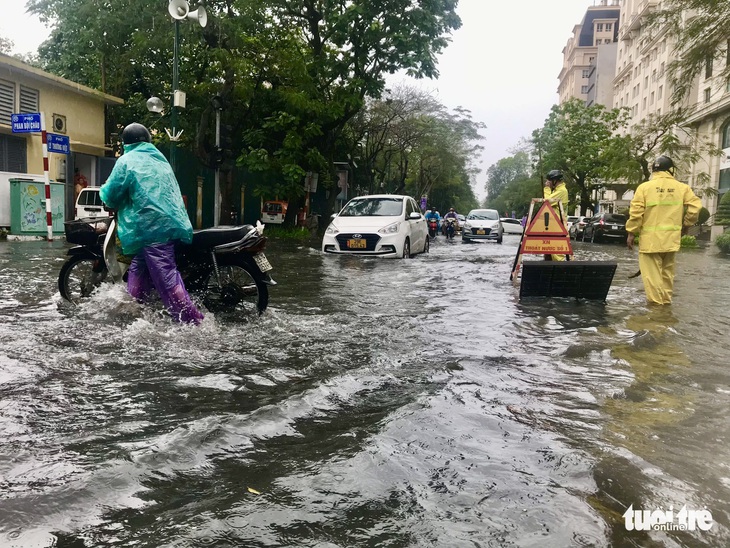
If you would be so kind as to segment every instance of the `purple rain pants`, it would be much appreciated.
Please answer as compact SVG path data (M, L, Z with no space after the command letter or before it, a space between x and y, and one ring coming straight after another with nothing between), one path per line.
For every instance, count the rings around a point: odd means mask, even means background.
M128 284L128 291L132 297L141 302L147 301L155 289L173 319L181 323L191 323L197 325L201 322L204 316L196 307L188 294L176 265L174 253L174 242L155 244L145 247L136 254L129 267Z

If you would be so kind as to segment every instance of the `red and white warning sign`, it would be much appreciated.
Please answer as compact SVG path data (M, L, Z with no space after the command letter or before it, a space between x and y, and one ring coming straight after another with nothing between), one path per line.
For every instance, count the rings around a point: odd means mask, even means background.
M572 254L572 248L567 230L554 209L548 201L544 201L538 211L531 219L525 231L519 253L524 254Z

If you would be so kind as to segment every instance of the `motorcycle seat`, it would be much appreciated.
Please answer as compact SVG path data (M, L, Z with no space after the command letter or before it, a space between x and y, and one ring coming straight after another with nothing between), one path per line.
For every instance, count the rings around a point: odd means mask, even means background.
M192 245L199 248L210 248L229 243L240 241L248 232L254 228L251 224L237 226L219 226L206 229L194 230Z

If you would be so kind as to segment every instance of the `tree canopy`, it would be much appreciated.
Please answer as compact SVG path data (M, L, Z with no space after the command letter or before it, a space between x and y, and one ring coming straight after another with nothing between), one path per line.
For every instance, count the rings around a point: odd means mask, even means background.
M214 159L214 111L210 101L216 94L224 98L223 124L230 128L236 162L250 170L280 174L280 192L295 200L303 194L302 179L307 170L318 171L325 187L333 183L332 165L346 124L361 110L367 98L379 98L384 92L386 75L402 70L417 78L437 77L436 58L449 42L449 34L462 24L455 11L458 0L433 0L415 3L410 0L386 0L358 3L317 0L210 0L204 4L209 16L206 28L184 22L180 24L180 89L187 92L187 109L181 114L180 127L185 130L180 146L189 149L210 166ZM40 61L44 69L125 99L127 104L108 113L108 132L133 120L164 126L146 112L145 103L150 96L171 97L172 57L174 26L161 0L27 0L27 9L53 25L51 36L39 49Z

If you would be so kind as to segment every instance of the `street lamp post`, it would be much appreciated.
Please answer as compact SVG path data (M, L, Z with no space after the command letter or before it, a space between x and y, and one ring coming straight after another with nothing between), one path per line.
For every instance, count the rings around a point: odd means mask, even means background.
M185 93L179 90L179 53L180 31L180 21L188 19L197 21L201 27L205 27L207 23L207 13L203 6L200 6L195 10L191 12L187 0L169 0L168 12L174 20L175 25L174 34L173 61L173 73L171 111L171 130L166 128L166 131L170 139L170 162L174 172L176 171L176 144L184 130L177 130L178 114L178 108L185 108Z

